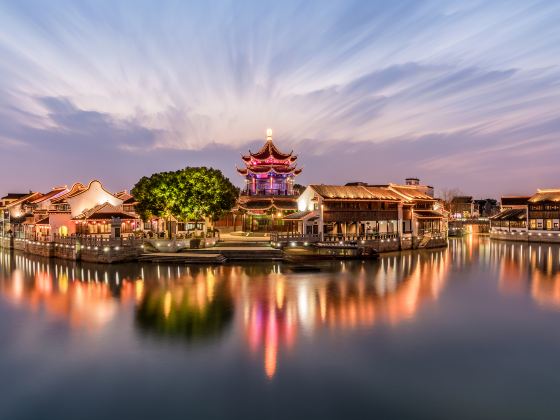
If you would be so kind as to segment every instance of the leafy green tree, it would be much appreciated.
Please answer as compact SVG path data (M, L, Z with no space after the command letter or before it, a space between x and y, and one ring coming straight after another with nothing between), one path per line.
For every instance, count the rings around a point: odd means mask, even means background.
M185 220L216 219L234 206L239 193L237 188L219 170L203 167L189 167L176 172L177 180L177 185L181 186L181 191L178 198L174 203L174 214L181 219Z
M198 297L193 296L196 292L196 285L173 285L168 289L150 287L146 289L141 301L137 307L135 316L136 324L142 331L162 336L183 338L190 342L203 340L218 336L224 332L231 323L234 313L234 305L231 293L225 283L219 281L213 292L212 298L200 305Z
M166 218L170 221L171 216L183 221L204 219L209 221L218 217L233 207L239 194L238 190L219 170L203 167L188 167L179 171L157 173L150 176L141 178L131 191L138 203L136 209L144 221L154 216Z

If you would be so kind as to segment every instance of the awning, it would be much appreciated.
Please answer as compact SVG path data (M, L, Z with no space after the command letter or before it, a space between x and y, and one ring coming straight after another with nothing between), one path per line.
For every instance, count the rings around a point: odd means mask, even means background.
M418 219L440 219L445 218L443 214L437 211L433 210L414 210L414 213Z
M300 211L293 213L283 217L283 220L305 220L307 219L312 220L317 218L317 216L314 211Z

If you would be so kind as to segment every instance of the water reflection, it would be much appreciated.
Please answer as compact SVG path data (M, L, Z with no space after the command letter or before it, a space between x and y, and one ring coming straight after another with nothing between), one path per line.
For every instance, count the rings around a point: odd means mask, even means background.
M136 317L137 325L145 332L172 337L177 336L183 337L188 340L195 340L218 335L226 328L232 319L234 311L231 291L226 281L217 280L212 268L191 272L181 276L179 267L179 274L171 282L169 276L162 282L150 282L145 292L137 302ZM177 267L168 267L168 276L172 271L176 272Z
M500 291L509 294L528 294L540 305L546 308L560 310L560 246L547 244L534 244L530 245L512 242L502 242L495 245L492 250L493 254L493 259L497 264L499 271L499 283Z
M254 354L263 349L264 368L267 376L272 377L276 373L279 350L290 351L299 335L311 335L326 328L330 330L344 330L371 327L378 323L395 325L414 316L423 302L437 299L444 285L447 275L449 253L442 251L415 254L410 254L400 257L383 257L378 263L343 263L331 268L331 272L316 276L303 275L299 276L278 274L272 277L272 281L255 281L247 292L242 304L245 330L250 349Z
M278 368L279 354L291 351L299 339L308 338L324 330L345 331L360 328L371 328L378 324L394 326L415 316L423 303L436 300L444 287L450 266L450 250L441 250L384 257L375 262L336 262L324 264L322 273L294 274L281 264L262 264L210 267L188 267L172 265L142 265L132 264L112 266L53 261L7 253L0 254L0 291L3 298L17 306L44 314L50 319L66 321L71 328L100 329L119 316L134 313L134 326L142 335L182 339L187 343L208 338L217 339L234 325L239 329L250 353L263 363L266 375L273 378Z

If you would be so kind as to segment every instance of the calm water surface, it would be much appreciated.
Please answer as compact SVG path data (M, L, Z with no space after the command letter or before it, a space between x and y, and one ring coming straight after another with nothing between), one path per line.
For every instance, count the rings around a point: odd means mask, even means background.
M320 418L433 419L560 419L560 246L491 242L486 237L451 240L449 249L386 256L375 262L324 263L321 273L291 273L285 265L274 263L201 267L132 264L112 266L56 262L16 254L0 253L0 419L254 418L265 419Z

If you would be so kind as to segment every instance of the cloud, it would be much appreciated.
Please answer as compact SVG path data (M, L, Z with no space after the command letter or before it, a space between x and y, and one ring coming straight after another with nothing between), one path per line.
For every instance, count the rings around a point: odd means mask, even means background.
M478 176L497 177L521 167L534 188L554 175L549 165L560 131L555 118L560 100L560 34L557 23L560 14L560 3L527 1L463 2L458 1L348 2L283 1L274 3L248 2L218 2L214 3L137 1L133 3L102 1L91 4L68 1L46 2L7 0L0 7L0 148L14 152L0 154L1 167L13 167L15 159L53 169L46 179L58 179L57 170L71 177L70 169L91 173L100 171L128 181L148 170L181 163L220 163L226 171L232 171L239 153L263 137L265 127L273 126L275 139L286 149L301 150L306 168L303 179L319 181L332 151L342 159L332 161L337 173L323 173L324 180L348 178L372 177L403 178L395 170L425 172L433 184L444 184L455 177L444 171L470 174L468 179L455 178L462 189L475 188L474 180L480 181L480 191L498 191Z

